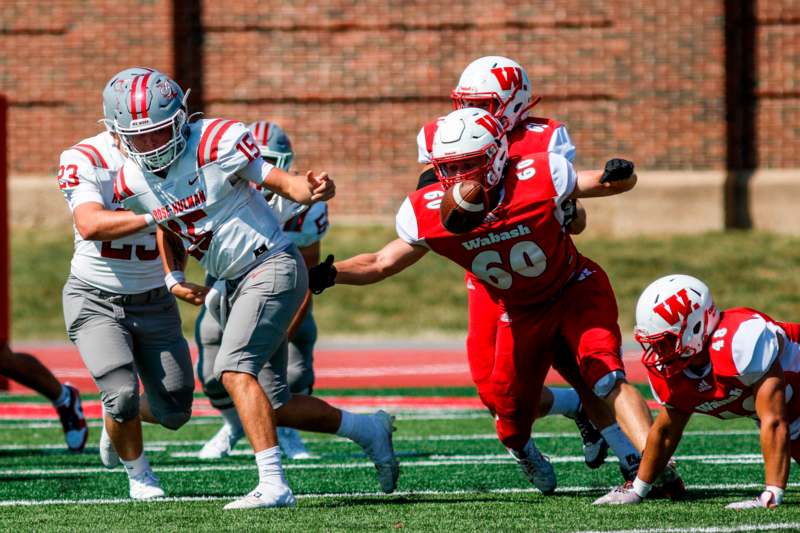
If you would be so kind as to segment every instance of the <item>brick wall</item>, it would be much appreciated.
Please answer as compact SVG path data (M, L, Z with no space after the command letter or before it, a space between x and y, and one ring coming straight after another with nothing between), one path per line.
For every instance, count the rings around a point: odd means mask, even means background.
M502 54L516 59L527 68L536 92L544 97L536 113L565 120L578 147L578 166L598 166L611 155L627 155L648 170L724 170L726 162L724 0L592 0L377 1L321 0L308 7L299 2L242 0L237 2L172 1L161 1L27 2L13 0L0 10L0 90L11 98L10 162L12 175L52 174L62 148L98 130L101 85L118 69L143 63L196 81L205 114L249 121L268 117L286 127L296 148L298 168L328 169L340 183L333 211L348 214L383 214L393 212L417 176L415 134L422 123L451 109L447 96L466 63L484 54ZM800 167L800 112L796 74L800 49L800 9L793 0L757 2L757 150L761 165L779 168ZM201 34L173 36L176 28L183 33L195 28ZM176 23L173 14L200 18Z

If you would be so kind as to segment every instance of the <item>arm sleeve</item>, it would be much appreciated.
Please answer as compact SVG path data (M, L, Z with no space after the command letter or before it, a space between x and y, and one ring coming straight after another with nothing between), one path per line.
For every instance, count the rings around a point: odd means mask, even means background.
M576 148L571 139L567 130L566 126L563 124L556 128L549 141L548 152L560 154L572 163L573 163L576 156Z
M217 151L218 156L217 163L226 175L235 175L259 185L274 167L262 159L260 152L250 131L239 121L227 128L219 141ZM212 147L211 158L214 154L212 142Z
M551 173L553 184L556 194L555 199L557 207L572 194L576 186L577 180L577 173L570 161L560 154L553 153L549 153L549 160Z
M417 136L418 158L418 162L421 164L427 164L431 162L430 153L427 147L425 125L420 130Z
M59 178L58 182L71 212L80 204L92 202L105 205L104 200L95 167L88 162L85 156L75 150L66 150L60 156Z
M266 177L275 166L265 161L259 157L247 163L247 164L235 171L235 175L241 178L251 182L257 185L261 185Z
M399 238L411 245L419 245L428 248L427 244L424 239L419 237L418 232L418 228L416 216L413 207L409 198L407 197L401 206L396 216L396 230Z
M738 374L737 378L746 386L751 386L762 378L769 370L779 355L779 349L778 332L771 327L762 317L756 317L742 323L733 336L731 350Z

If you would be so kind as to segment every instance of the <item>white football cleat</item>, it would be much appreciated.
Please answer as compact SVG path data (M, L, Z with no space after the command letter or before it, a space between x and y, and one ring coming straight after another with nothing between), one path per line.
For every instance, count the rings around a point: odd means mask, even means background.
M198 458L206 460L217 460L228 456L238 441L243 437L243 433L239 432L234 432L229 425L224 424L220 430L208 441L204 445L198 454Z
M138 476L133 477L129 477L129 493L131 498L135 500L146 500L160 498L166 496L160 485L160 481L153 471L148 469Z
M738 510L762 508L770 508L777 507L780 503L774 494L768 490L764 490L759 496L759 497L748 500L730 503L725 508L727 509Z
M369 417L373 425L371 441L362 447L369 458L374 462L379 483L383 493L391 494L396 488L400 470L392 442L392 434L395 429L393 425L395 418L384 411L380 410Z
M297 430L285 427L277 427L277 434L279 441L279 445L282 451L287 458L293 460L303 460L313 458L306 448L302 438Z
M267 508L292 507L296 507L296 501L292 493L291 489L287 486L276 487L259 484L255 489L245 496L224 506L224 510Z
M622 485L615 488L605 495L597 499L593 503L593 505L615 505L638 504L642 502L642 498L633 491L633 481L627 481Z
M106 468L112 469L120 465L121 463L120 459L106 430L104 422L103 424L99 444L99 451L101 462Z
M555 471L549 461L536 447L531 438L526 445L523 451L519 453L510 449L508 450L512 457L516 460L522 471L530 482L545 495L553 494L557 484Z

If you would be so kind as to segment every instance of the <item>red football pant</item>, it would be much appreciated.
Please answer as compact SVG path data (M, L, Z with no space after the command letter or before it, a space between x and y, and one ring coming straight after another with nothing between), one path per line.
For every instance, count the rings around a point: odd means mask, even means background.
M617 322L618 312L615 297L605 272L592 261L584 259L584 265L574 280L552 301L528 306L506 306L501 302L494 301L482 284L476 280L468 280L469 322L467 349L471 374L482 401L495 416L497 436L506 447L520 451L530 438L532 425L537 414L540 395L547 373L557 354L571 353L576 357L581 376L590 387L609 372L623 371L621 356L621 335Z

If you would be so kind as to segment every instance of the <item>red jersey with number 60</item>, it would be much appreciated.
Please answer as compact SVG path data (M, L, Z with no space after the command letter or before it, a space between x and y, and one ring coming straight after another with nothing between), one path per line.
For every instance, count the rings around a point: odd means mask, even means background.
M416 191L406 198L396 217L397 232L401 239L413 245L421 245L459 264L487 288L492 297L509 305L521 305L543 302L557 294L576 272L580 257L570 237L562 229L563 215L559 205L575 190L576 174L570 162L559 154L542 152L523 157L513 166L508 166L500 186L502 197L496 209L491 212L481 226L465 234L452 234L442 226L439 211L443 190L438 182Z
M733 308L723 312L719 323L709 340L707 349L711 364L699 374L687 369L667 378L654 371L649 371L649 380L655 397L662 404L681 411L702 413L724 419L739 417L756 417L754 391L753 387L770 369L775 361L779 360L784 373L788 414L792 424L793 438L800 437L800 384L800 324L776 322L765 314L749 308Z

